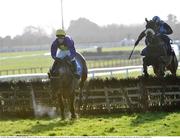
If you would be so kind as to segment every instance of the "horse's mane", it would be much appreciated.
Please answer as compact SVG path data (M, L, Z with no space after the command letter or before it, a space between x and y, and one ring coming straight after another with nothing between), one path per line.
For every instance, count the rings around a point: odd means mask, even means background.
M155 31L156 34L158 27L154 21L152 20L147 21L149 20L146 21L147 25L146 23L146 29L150 29L149 28Z

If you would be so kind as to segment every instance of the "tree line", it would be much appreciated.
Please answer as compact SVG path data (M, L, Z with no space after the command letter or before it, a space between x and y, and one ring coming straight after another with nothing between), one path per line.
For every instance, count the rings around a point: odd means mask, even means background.
M124 38L131 39L137 39L138 36L141 31L145 29L145 22L144 20L144 24L132 25L123 25L113 24L105 26L99 26L95 23L85 18L79 18L79 19L71 21L69 26L67 30L67 34L71 35L75 41L76 43L103 42L117 42L123 40ZM46 44L50 45L52 41L55 37L55 29L52 29L52 34L48 35L44 29L39 27L29 26L27 26L21 35L18 35L12 38L10 35L5 37L0 37L0 47L13 46L43 45ZM167 16L167 20L165 20L172 28L174 32L170 37L175 40L180 40L180 22L178 22L177 17L174 15L170 14Z
M144 19L144 24L132 25L123 25L113 24L101 27L85 18L80 18L80 19L73 21L71 21L70 25L67 31L68 33L72 35L75 40L80 43L83 42L111 42L123 40L124 38L131 39L137 39L137 38L141 32L142 31L145 29L145 21ZM170 14L167 16L167 20L165 20L172 28L173 29L173 33L170 37L175 40L179 40L180 38L180 22L178 22L177 17L174 15Z

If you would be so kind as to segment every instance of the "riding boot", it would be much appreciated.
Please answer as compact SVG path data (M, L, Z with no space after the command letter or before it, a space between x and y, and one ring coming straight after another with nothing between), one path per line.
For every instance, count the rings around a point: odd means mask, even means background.
M77 72L77 65L75 60L71 61L71 62L73 66L73 69L75 78L80 79L80 77L78 73Z
M147 54L147 47L145 47L141 52L141 56L146 56Z

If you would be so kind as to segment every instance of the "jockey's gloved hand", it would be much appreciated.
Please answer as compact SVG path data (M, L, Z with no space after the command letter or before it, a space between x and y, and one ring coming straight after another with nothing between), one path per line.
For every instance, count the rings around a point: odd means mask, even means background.
M58 60L57 56L56 58L55 56L54 60Z
M56 58L53 59L56 61L61 61L61 59L56 57Z
M56 61L60 60L58 59L60 58L54 57L52 58Z
M70 61L71 60L69 56L65 56L64 59L65 60Z

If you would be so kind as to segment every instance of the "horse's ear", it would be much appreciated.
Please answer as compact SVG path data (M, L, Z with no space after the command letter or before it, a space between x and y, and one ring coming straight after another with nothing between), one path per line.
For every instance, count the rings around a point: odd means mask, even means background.
M149 22L147 18L145 18L145 21L148 23Z

